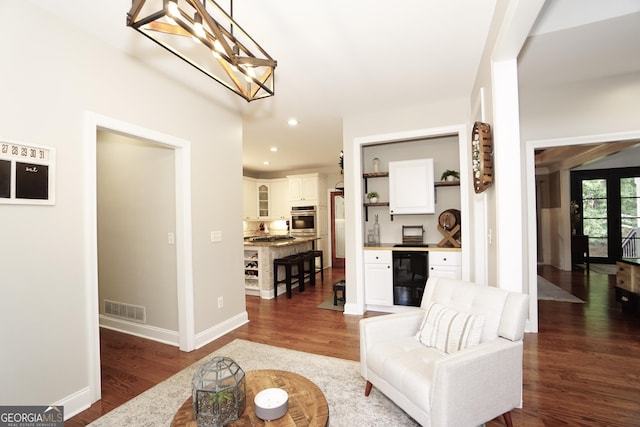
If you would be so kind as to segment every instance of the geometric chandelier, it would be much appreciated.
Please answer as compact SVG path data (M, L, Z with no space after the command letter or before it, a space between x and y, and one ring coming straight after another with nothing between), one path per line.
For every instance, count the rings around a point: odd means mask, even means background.
M127 25L133 28L225 86L248 101L274 96L274 74L277 64L233 19L233 3L231 3L231 17L213 0L133 0L131 8L127 15Z

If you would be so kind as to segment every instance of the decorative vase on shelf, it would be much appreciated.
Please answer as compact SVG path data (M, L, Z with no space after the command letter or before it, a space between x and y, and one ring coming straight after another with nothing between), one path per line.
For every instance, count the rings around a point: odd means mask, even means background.
M372 160L372 166L374 174L379 172L379 168L380 162L379 157L378 159L377 157Z
M373 228L374 234L374 240L376 244L379 244L380 242L380 226L378 222L378 214L376 214L375 217L374 230Z

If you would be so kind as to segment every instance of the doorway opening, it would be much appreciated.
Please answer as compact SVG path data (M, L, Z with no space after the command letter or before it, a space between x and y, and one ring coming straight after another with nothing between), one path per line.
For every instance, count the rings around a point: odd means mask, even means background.
M92 403L101 398L100 346L99 313L97 301L99 301L98 283L97 158L97 147L98 131L104 131L127 136L154 144L158 144L174 150L175 170L175 223L176 281L178 316L178 345L182 351L192 351L195 347L192 257L190 248L192 248L190 199L191 189L190 142L181 139L98 114L87 112L85 116L84 139L85 143L84 162L85 166L84 189L86 202L84 220L86 225L85 240L86 253L85 264L87 290L85 303L87 307L87 346L86 351L89 356L89 395Z
M560 173L558 186L560 203L558 208L560 212L554 225L554 239L558 245L559 267L563 270L571 270L571 238L572 234L570 220L570 181L568 169L584 163L572 164L569 168L569 159L566 150L583 145L591 145L603 157L628 148L635 147L640 139L640 130L634 131L553 139L526 141L525 155L527 198L527 235L526 243L528 252L527 263L528 280L530 303L528 332L538 332L538 321L537 258L539 242L534 236L538 236L538 223L539 217L536 213L536 167L541 165L536 162L536 151L548 149L558 149L565 150L562 156L563 171ZM575 155L575 161L580 160L581 155Z

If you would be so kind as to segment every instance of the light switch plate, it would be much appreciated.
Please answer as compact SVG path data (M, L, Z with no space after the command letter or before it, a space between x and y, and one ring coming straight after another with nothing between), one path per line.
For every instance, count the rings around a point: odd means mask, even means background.
M211 242L218 242L222 241L222 232L220 231L212 231L211 234Z

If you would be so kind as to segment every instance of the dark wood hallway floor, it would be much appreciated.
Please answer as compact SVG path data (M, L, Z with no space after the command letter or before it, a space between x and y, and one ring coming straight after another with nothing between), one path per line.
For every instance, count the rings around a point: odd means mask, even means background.
M538 272L545 278L584 300L585 304L545 301L539 301L539 334L527 334L525 338L524 373L524 408L513 412L514 426L640 426L640 319L621 311L614 297L615 277L599 273L567 272L543 265ZM295 292L293 299L261 300L256 297L247 297L247 306L250 322L202 348L190 353L183 353L174 347L107 330L101 330L102 388L103 398L87 410L65 422L66 427L83 426L231 341L238 338L314 353L354 360L359 358L358 316L346 316L336 311L317 309L317 305L332 295L331 285L345 276L343 269L327 269L325 273L325 280L314 288L307 288L303 294ZM500 418L490 422L486 426L502 426L504 421ZM366 313L371 316L381 313Z

